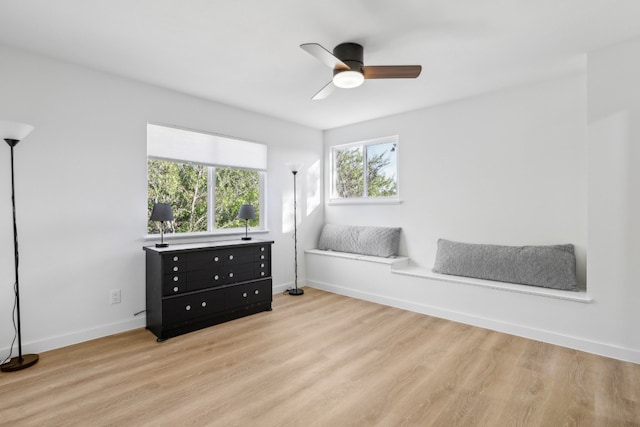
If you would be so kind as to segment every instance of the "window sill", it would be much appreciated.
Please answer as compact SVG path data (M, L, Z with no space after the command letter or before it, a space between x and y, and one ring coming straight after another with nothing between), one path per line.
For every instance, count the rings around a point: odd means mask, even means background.
M192 239L194 240L204 238L238 236L245 236L245 230L240 231L236 229L232 229L230 230L223 230L212 232L173 233L167 234L164 235L164 240L169 242L174 241ZM144 238L144 242L151 241L160 241L160 234L147 234ZM257 230L249 230L248 235L266 234L271 231L267 229L261 229Z
M329 199L328 205L389 205L400 204L403 202L398 198L348 198L346 199Z

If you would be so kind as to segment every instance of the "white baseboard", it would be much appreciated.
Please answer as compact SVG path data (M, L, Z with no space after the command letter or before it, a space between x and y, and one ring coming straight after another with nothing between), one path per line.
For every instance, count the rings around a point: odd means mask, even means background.
M286 283L278 285L274 285L273 288L273 295L279 294L284 292L295 287L295 284L292 282L288 282L290 283ZM298 288L303 288L305 287L304 282L303 280L298 280Z
M272 289L273 295L274 295L285 292L286 290L294 287L293 283L284 283L286 284L274 285Z
M119 333L138 328L145 327L146 323L145 316L142 315L135 318L100 326L94 328L71 332L70 333L47 338L42 340L27 342L23 341L22 346L23 354L38 353L83 342ZM9 354L9 347L0 349L0 353L4 356ZM13 351L13 356L17 355L17 342Z
M564 335L551 331L537 329L493 319L450 310L384 295L370 293L311 280L306 280L307 285L321 290L381 304L419 313L501 332L548 343L634 363L640 364L640 352L636 350L612 345L605 343L588 340L578 337Z
M42 340L27 342L23 341L22 346L23 354L38 353L79 343L139 328L144 328L146 325L146 318L143 313L135 318L87 329L47 338ZM294 286L292 282L279 285L273 286L273 295L281 293ZM9 355L9 347L0 348L0 357L5 357ZM17 343L14 345L13 356L17 355Z

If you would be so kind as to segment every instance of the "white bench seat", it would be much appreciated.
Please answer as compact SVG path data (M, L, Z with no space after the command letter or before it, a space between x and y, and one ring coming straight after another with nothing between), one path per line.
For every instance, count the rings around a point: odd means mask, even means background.
M492 289L540 296L584 303L590 303L594 300L583 290L577 292L545 288L519 284L502 282L466 277L434 273L429 269L415 265L411 261L409 257L401 256L386 258L359 254L313 249L304 251L308 254L340 258L355 261L388 265L390 274L396 274L416 277L426 279L483 287Z

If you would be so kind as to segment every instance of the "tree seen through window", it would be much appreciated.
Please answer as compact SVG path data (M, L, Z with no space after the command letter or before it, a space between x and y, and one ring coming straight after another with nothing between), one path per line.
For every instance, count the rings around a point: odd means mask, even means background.
M237 220L236 216L241 204L252 204L257 217L249 222L249 227L257 227L260 223L260 172L249 170L210 166L153 159L148 159L148 209L149 217L154 203L170 203L175 219L166 232L184 233L209 231L210 223L213 230L244 227L244 220ZM152 221L148 221L148 233L158 232L158 224ZM210 211L214 218L209 220ZM215 190L210 195L210 189ZM209 206L210 201L214 206Z
M397 186L397 144L394 140L377 143L365 143L334 147L332 150L334 162L333 175L334 197L345 198L370 198L393 197L398 195Z

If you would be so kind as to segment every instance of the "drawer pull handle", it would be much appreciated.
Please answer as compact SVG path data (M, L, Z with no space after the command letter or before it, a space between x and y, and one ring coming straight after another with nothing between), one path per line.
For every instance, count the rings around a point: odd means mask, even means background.
M174 266L173 269L174 272L177 272L179 270L178 266Z
M229 260L233 260L234 258L234 256L233 255L229 255Z
M260 251L265 251L265 248L263 247L259 248L262 250Z
M233 278L234 274L233 273L229 273L229 277L232 278Z
M188 305L184 308L188 311L192 310L191 309L191 306L189 305Z
M265 256L263 255L261 255L261 259L265 259Z
M215 256L214 259L215 262L218 262L219 261L219 257Z
M264 276L265 274L265 272L261 272L261 276Z
M247 293L245 293L247 292L243 293L243 297L247 298L245 297L247 297Z
M202 307L206 307L207 303L203 301L202 304L201 302Z
M255 292L255 295L257 295L259 294L259 290L255 290L254 294Z
M265 266L265 264L263 263L261 263L261 268L264 268Z
M174 262L179 260L179 257L178 256L174 256L173 259Z
M176 285L173 289L174 292L178 292L179 290L179 289Z
M174 283L175 282L179 281L179 277L178 276L174 276L173 279Z
M219 275L215 275L214 278L214 280L219 280Z

